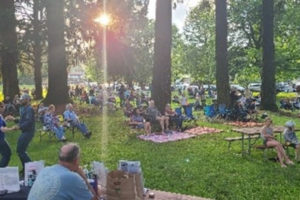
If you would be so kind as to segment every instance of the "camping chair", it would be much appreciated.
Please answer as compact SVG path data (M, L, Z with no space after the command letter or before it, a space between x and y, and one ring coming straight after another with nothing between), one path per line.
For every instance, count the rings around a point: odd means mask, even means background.
M75 135L75 126L73 126L71 122L66 120L64 116L65 115L60 115L58 116L60 120L60 122L61 122L63 123L63 127L67 129L70 129L72 134L73 139Z
M175 108L175 111L178 116L182 116L182 112L181 107L177 107L179 108Z
M218 116L222 118L226 119L227 115L227 111L228 112L226 108L226 105L224 104L219 104L218 107Z
M186 116L188 120L194 120L195 119L193 115L193 113L192 106L190 105L186 107Z
M209 105L211 106L205 106L204 109L204 113L207 119L211 119L215 117L216 113L215 112L214 105Z

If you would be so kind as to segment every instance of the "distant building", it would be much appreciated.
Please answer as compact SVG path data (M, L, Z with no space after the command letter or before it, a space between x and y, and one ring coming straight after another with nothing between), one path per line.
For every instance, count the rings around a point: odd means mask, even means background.
M68 85L77 84L81 84L85 82L85 73L84 69L80 66L78 66L70 68L69 72L68 73Z

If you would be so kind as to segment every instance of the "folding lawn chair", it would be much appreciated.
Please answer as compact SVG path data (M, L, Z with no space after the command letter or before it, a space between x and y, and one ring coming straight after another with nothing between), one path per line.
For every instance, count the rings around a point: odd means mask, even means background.
M214 110L214 105L209 105L211 106L205 106L204 109L204 113L207 119L213 119L216 115L215 108Z
M195 119L193 115L193 113L192 106L190 105L186 107L186 116L188 120L192 120Z

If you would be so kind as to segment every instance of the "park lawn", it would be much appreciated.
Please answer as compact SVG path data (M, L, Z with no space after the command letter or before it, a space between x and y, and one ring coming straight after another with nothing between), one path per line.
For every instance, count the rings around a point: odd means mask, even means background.
M239 136L238 134L231 131L231 127L223 124L212 124L206 121L203 116L200 116L196 124L224 129L224 132L220 134L210 134L182 141L163 144L155 144L150 142L142 141L136 138L138 133L125 125L123 116L119 110L118 112L110 113L108 117L108 143L107 154L101 157L102 116L85 117L85 121L93 132L91 139L87 140L77 133L73 140L70 131L67 132L67 138L71 141L79 143L82 149L81 161L82 165L89 164L92 160L104 161L106 166L111 170L115 170L119 159L141 160L145 181L145 186L149 188L204 197L216 199L300 199L300 163L282 170L278 163L263 160L262 152L257 150L253 150L251 157L247 156L243 158L240 154L240 142L233 143L231 152L227 150L227 144L223 139L229 136ZM45 136L39 141L39 132L37 131L33 141L30 145L28 151L33 160L45 160L47 165L51 165L57 162L57 158L58 150L62 143L57 142L54 138L50 139ZM15 152L16 144L19 132L7 133L7 138L13 151L12 159L9 166L21 165ZM289 118L275 114L271 114L275 124L283 125ZM275 156L275 152L268 152L269 157ZM299 128L300 123L298 119L294 119L297 123ZM41 127L38 125L37 130ZM294 151L291 152L293 156Z

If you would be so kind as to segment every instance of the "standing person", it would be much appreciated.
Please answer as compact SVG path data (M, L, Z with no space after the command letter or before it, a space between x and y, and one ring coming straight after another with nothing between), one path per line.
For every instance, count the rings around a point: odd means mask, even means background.
M188 105L188 100L183 92L181 99L180 98L180 103L184 110L185 115L187 112L186 110L189 104Z
M5 110L5 106L3 102L0 102L0 153L2 157L0 161L0 167L6 167L8 164L10 160L11 154L11 150L9 145L5 138L5 133L8 131L15 130L12 128L8 128L6 127L6 123L2 115L3 114Z
M123 107L123 105L125 98L124 94L125 92L125 86L122 84L119 90L120 105L120 107Z
M26 162L31 162L31 160L29 156L26 152L26 150L29 144L34 136L35 128L35 122L34 111L30 104L31 98L28 94L23 94L20 99L21 103L20 114L20 119L16 121L18 121L18 125L15 126L15 129L19 129L21 130L21 134L18 140L17 145L17 152L21 162L22 162L23 170L20 172L24 172L24 167Z

